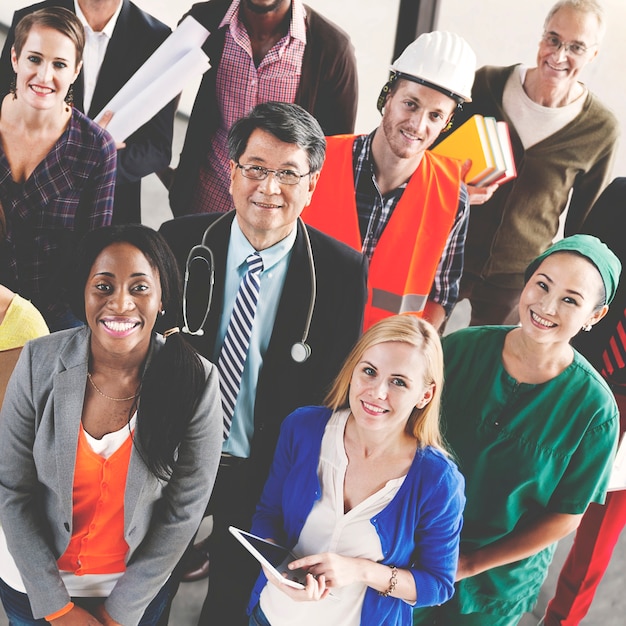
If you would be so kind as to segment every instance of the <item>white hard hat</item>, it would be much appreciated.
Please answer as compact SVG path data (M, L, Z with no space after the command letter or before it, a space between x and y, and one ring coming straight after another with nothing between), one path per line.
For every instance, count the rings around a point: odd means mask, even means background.
M459 103L463 101L470 102L473 82L476 69L476 55L467 42L460 36L454 33L442 31L435 31L421 35L407 47L390 68L398 77L416 81L449 95Z

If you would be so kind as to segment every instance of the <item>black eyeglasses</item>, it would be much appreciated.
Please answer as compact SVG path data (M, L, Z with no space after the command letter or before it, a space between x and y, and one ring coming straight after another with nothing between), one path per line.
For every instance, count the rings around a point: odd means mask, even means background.
M542 41L546 46L556 52L563 47L566 54L570 53L575 56L582 56L592 47L598 45L597 43L586 47L584 44L576 42L566 42L562 41L555 35L551 33L543 33Z
M236 163L237 167L242 170L242 175L248 179L260 181L266 179L270 173L274 174L278 182L282 184L295 185L299 183L302 178L310 174L310 171L304 174L300 174L297 172L289 169L275 170L256 165L243 165Z

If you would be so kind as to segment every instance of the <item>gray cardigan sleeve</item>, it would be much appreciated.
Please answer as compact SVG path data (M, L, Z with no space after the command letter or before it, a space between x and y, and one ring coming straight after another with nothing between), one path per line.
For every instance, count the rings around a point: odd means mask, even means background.
M40 618L62 608L71 600L60 576L56 561L58 556L51 526L69 528L69 521L63 518L60 489L55 489L55 450L49 448L46 461L37 464L34 449L47 442L37 440L38 428L44 413L49 413L47 404L41 400L34 388L36 375L32 366L32 342L28 342L22 352L9 382L0 417L0 519L9 549L17 565L30 600L34 616ZM57 509L60 518L51 523L46 514L48 508ZM65 547L69 541L69 533L66 533Z

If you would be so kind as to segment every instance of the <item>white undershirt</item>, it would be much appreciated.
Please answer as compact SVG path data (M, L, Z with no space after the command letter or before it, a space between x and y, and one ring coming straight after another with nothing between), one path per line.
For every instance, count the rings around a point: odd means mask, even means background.
M349 409L333 413L326 427L322 441L318 472L322 494L321 499L315 503L305 523L293 552L297 557L329 551L347 556L364 558L374 561L381 561L383 557L380 539L370 520L390 503L403 483L405 477L389 480L385 486L349 511L344 514L344 482L348 461L344 446L344 434L346 422L350 413ZM362 583L355 583L349 586L332 589L332 595L318 602L295 602L273 585L268 583L262 591L260 598L261 609L273 626L316 626L325 625L358 626L361 622L361 611L367 586Z
M585 102L587 91L585 86L582 94L571 103L561 107L545 107L534 102L525 92L523 85L528 67L520 65L513 70L506 83L503 94L503 109L511 121L521 140L523 147L527 149L552 135L569 123L581 112Z
M119 1L118 7L113 15L101 31L94 31L88 23L76 0L74 2L76 15L82 23L85 31L85 45L83 53L83 66L82 70L84 90L83 103L83 109L86 114L89 112L99 74L107 49L110 40L122 7L122 0Z

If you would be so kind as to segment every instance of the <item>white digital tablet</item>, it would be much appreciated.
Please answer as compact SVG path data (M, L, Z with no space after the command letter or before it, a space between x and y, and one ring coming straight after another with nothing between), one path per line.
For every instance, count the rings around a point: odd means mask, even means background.
M295 570L289 570L287 564L298 558L286 548L268 541L257 536L232 526L228 529L240 543L277 579L284 584L300 589L305 587L306 571L301 569ZM288 577L283 576L284 572Z

